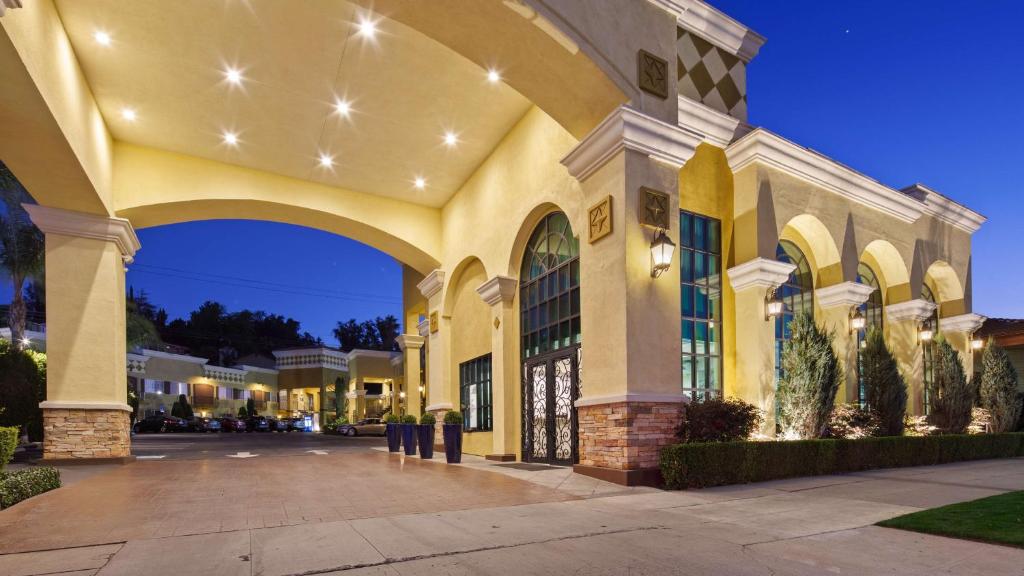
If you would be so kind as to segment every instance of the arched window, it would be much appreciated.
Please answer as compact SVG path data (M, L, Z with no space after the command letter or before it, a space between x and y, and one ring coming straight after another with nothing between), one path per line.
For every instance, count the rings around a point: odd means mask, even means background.
M784 343L791 338L790 325L796 314L803 312L813 315L813 277L809 263L801 250L792 242L782 239L777 246L776 257L778 261L793 264L795 268L786 281L776 290L776 295L783 303L783 313L776 318L775 334L776 342L775 361L777 377L782 375L782 352Z
M873 330L883 330L883 297L878 277L868 265L860 263L858 267L858 283L875 288L866 301L858 307L865 320L865 329L857 333L858 401L862 408L866 406L866 392L863 379L861 360L861 350L865 342L866 336Z
M928 414L930 410L930 390L934 383L935 349L935 338L938 334L939 326L938 306L931 316L923 322L921 328L925 330L931 330L932 339L922 343L923 389L923 397L924 413ZM931 303L937 303L934 293L927 284L922 284L921 299Z
M579 286L579 246L564 213L554 212L543 219L537 226L529 240L521 267L520 279L522 354L524 359L579 344L581 340Z

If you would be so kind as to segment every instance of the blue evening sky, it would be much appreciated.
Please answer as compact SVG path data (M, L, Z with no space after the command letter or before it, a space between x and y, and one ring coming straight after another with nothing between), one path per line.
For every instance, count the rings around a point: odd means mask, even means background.
M1020 284L1024 284L1024 251L1020 237L1024 213L1021 177L1024 172L1024 99L1024 41L1018 27L1024 20L1024 1L1006 0L978 2L928 1L713 0L714 5L769 39L747 71L750 121L820 151L891 186L900 187L919 181L989 216L989 221L975 237L973 269L975 311L991 316L1024 317ZM207 299L219 300L232 309L261 309L297 318L307 330L334 345L331 330L338 320L400 313L400 267L393 259L359 243L323 232L274 223L211 220L139 231L143 247L128 275L128 284L145 291L174 317L185 314ZM0 288L0 301L8 301L11 292Z

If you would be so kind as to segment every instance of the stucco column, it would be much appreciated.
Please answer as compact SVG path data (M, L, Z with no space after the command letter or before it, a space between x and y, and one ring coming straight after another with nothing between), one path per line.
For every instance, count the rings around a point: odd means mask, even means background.
M851 331L850 319L853 309L864 303L873 291L873 287L850 281L846 281L816 290L814 294L821 316L817 321L819 326L834 333L833 350L842 362L846 378L836 396L836 404L845 403L856 403L858 399L857 352L857 335Z
M986 318L981 315L973 313L967 313L955 316L940 318L939 327L942 334L947 340L960 354L965 373L968 379L972 378L974 373L974 354L972 343L974 333L981 328Z
M419 418L421 414L420 394L419 390L420 382L420 350L424 347L425 339L417 334L402 334L397 339L402 353L404 387L406 394L406 412Z
M887 343L892 350L908 387L908 396L907 411L908 415L924 415L923 349L919 339L918 331L920 324L930 318L938 306L922 299L916 299L889 305L885 307Z
M492 453L485 456L491 460L514 461L519 440L519 428L520 420L518 400L520 396L519 365L516 356L516 339L513 302L519 283L515 278L499 275L488 280L477 289L481 297L492 309L491 356L492 404L493 423L492 442Z
M434 270L417 286L428 302L428 334L427 338L428 354L427 389L427 411L434 413L440 421L445 411L458 407L458 399L453 398L448 373L449 332L450 322L442 315L443 290L445 275L443 270Z
M726 383L725 395L737 397L760 408L765 416L761 433L767 436L775 436L775 392L776 388L775 343L775 318L766 318L766 300L789 276L796 267L792 264L757 257L726 270L727 278L734 291L735 318L736 382Z
M25 205L33 221L45 234L45 253L47 285L47 400L41 404L44 421L44 460L130 458L130 408L127 403L125 323L125 264L130 262L140 244L130 223L125 220L32 205Z

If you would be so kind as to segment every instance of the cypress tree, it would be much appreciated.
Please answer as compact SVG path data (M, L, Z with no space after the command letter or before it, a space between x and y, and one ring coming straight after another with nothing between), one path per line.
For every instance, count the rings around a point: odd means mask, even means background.
M976 394L973 384L968 382L958 353L944 338L940 338L935 342L934 367L934 379L929 391L931 408L927 421L944 433L957 434L965 433L971 421Z
M819 329L809 314L801 313L795 317L791 325L792 338L785 343L782 356L783 374L778 383L777 398L779 413L779 423L784 437L807 439L824 437L834 405L837 392L844 379L843 365L834 352L832 345L834 334Z
M898 368L897 363L891 351L887 346L880 330L872 329L868 334L861 352L861 367L867 405L868 409L875 414L879 421L878 436L899 436L903 433L907 399L907 387L905 381Z
M1005 350L997 345L990 339L982 357L982 367L980 393L982 407L989 411L991 430L996 433L1015 431L1021 412L1021 395L1018 389L1018 376Z

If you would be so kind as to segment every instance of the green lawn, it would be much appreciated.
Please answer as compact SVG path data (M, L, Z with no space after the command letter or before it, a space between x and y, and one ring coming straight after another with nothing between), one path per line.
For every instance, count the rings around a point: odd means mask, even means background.
M1024 491L1018 491L967 502L960 503L914 513L879 522L879 526L888 527L1013 546L1024 548Z

